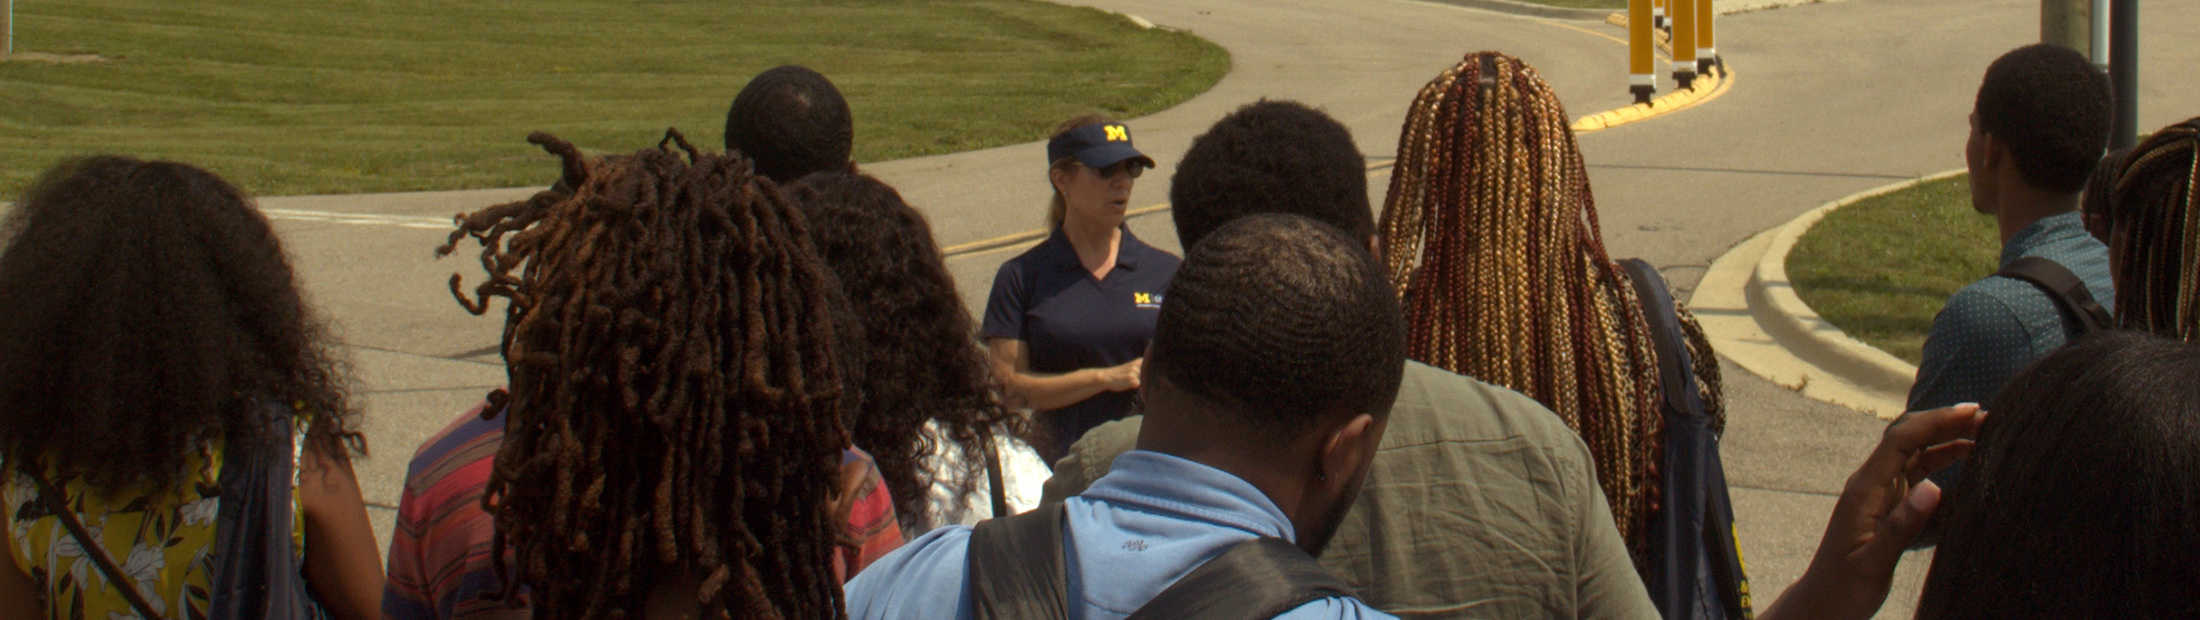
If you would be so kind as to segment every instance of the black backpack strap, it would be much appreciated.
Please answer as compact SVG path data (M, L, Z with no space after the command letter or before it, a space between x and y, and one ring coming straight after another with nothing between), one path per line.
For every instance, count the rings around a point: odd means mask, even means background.
M1698 401L1693 361L1686 344L1686 337L1674 309L1675 303L1662 276L1648 263L1637 257L1618 261L1637 294L1640 309L1648 327L1658 359L1661 391L1668 411L1683 413L1701 412L1703 408Z
M966 561L973 616L978 619L1027 619L1046 620L1067 618L1066 576L1063 546L1063 503L1057 502L1020 515L990 519L977 524L970 535Z
M2022 280L2030 283L2044 292L2067 314L2078 321L2079 335L2088 334L2113 328L2113 321L2110 315L2092 296L2082 281L2063 265L2042 257L2025 255L1998 271L1996 275Z
M1322 568L1317 561L1293 544L1277 537L1264 537L1235 544L1219 556L1194 569L1129 616L1130 620L1165 619L1267 619L1319 599L1354 595L1351 587Z

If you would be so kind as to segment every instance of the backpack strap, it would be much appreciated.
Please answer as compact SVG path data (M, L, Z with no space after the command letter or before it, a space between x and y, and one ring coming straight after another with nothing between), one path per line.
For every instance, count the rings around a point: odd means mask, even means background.
M2035 256L2026 256L2015 260L1995 274L2028 282L2048 295L2066 313L2077 320L2080 335L2111 329L2114 324L2110 315L2092 296L2083 281L2062 265L2046 258Z
M1132 620L1189 618L1210 619L1267 619L1319 599L1354 596L1353 590L1293 543L1272 536L1237 543L1175 582L1128 617Z
M1677 313L1673 311L1675 304L1664 280L1654 266L1639 258L1628 258L1617 263L1628 278L1637 295L1641 311L1649 330L1658 361L1661 391L1667 411L1683 413L1700 413L1702 409L1693 371L1694 366Z
M1030 619L1043 620L1068 618L1063 527L1064 503L1056 502L1023 514L986 520L976 525L970 536L966 562L973 617L980 620L999 619Z
M90 536L76 514L69 506L61 490L47 481L43 474L30 468L20 469L33 480L42 500L74 539L99 571L137 614L144 618L161 619L161 615L154 612L149 602L139 590L136 583L122 570L97 538Z

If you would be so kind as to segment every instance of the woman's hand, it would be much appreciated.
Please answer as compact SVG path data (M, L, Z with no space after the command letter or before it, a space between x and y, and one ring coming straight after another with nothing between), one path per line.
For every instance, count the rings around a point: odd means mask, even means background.
M1966 456L1973 446L1972 438L1986 415L1975 403L1909 414L1888 428L1878 446L1847 482L1807 572L1758 617L1765 620L1788 618L1868 618L1885 602L1898 560L1911 541L1921 532L1940 502L1941 489L1924 477Z
M1123 364L1106 368L1096 369L1100 376L1105 389L1109 391L1130 391L1139 389L1141 385L1141 377L1143 358L1139 358Z

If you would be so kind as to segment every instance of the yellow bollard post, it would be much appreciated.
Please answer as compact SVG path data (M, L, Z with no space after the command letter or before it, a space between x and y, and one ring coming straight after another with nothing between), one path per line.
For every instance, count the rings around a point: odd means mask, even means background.
M1715 31L1716 11L1713 0L1697 0L1694 31L1696 42L1696 50L1697 74L1702 75L1711 75L1715 67L1724 76L1723 62L1719 58L1715 49Z
M1669 16L1671 25L1671 58L1674 78L1679 88L1691 89L1696 69L1695 14L1696 2L1692 0L1669 0Z
M1652 0L1652 17L1650 21L1655 28L1664 29L1669 27L1667 7L1668 0Z
M1655 0L1630 0L1628 5L1629 55L1629 89L1636 103L1649 104L1656 87L1655 79L1656 61L1653 18Z

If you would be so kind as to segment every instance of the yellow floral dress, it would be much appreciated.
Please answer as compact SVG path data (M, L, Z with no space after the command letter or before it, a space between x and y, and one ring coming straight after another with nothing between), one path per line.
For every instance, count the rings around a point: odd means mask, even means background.
M214 567L211 555L216 541L222 457L218 446L209 446L187 458L191 473L174 488L154 491L133 490L106 497L76 479L58 480L46 476L67 496L66 503L153 608L161 617L189 619L204 618L210 605L210 580ZM0 509L6 509L6 548L43 596L48 618L59 620L112 620L139 616L39 495L37 483L0 455ZM295 492L292 496L294 549L302 550L303 530ZM302 448L303 432L292 430L293 490L296 486L295 465Z

